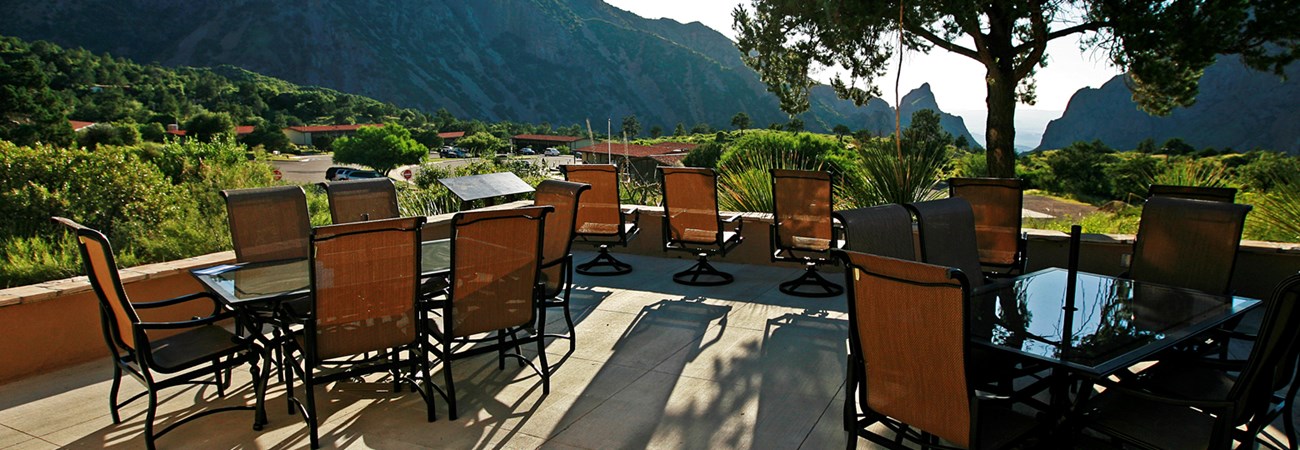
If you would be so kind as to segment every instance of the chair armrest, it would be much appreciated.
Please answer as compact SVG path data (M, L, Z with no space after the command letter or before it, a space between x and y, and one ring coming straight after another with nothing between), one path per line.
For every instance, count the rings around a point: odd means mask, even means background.
M1218 414L1222 414L1232 409L1234 405L1232 401L1220 400L1201 400L1175 397L1157 394L1144 390L1135 388L1103 378L1094 380L1096 384L1106 387L1108 393L1114 392L1135 397L1143 400L1175 406L1194 407L1209 410Z
M224 319L233 318L235 315L233 311L229 311L218 314L210 315L210 316L183 321L163 322L140 322L137 327L144 330L154 330L194 328L199 326L211 324Z
M734 232L738 234L741 232L744 222L741 214L734 214L724 218L720 218L720 222L723 223L730 224L734 223L735 225Z
M146 302L132 303L132 306L137 309L155 308L179 304L198 299L205 298L211 301L213 305L213 315L218 314L222 309L222 305L215 296L207 292L198 292L168 299L150 302Z

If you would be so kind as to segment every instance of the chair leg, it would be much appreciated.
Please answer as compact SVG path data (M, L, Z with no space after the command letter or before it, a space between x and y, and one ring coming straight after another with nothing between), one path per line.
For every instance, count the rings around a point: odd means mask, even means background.
M446 395L448 403L449 415L450 419L454 421L458 418L457 410L456 395L452 372L452 359L451 346L448 342L443 344L442 360L444 377L444 381L446 386Z
M263 352L259 351L252 361L250 371L254 387L255 401L255 420L253 426L254 431L260 431L268 421L265 408L265 394L270 374L270 367L269 352ZM261 359L261 364L257 363Z
M610 276L623 275L632 272L632 266L613 257L608 250L608 245L600 245L598 254L591 261L576 266L576 271L581 274L592 276Z
M113 380L110 390L110 394L109 398L110 404L110 413L113 424L120 424L121 421L118 409L118 404L117 400L121 382L122 373L122 369L115 356Z
M147 387L148 391L148 404L145 423L144 436L146 440L146 448L149 450L155 450L154 435L154 428L153 423L156 415L157 395L151 383L148 383Z
M677 273L673 275L673 281L681 284L695 286L716 286L728 284L734 281L734 276L728 273L718 270L709 263L707 253L699 253L697 263L686 270Z
M547 357L545 350L544 312L540 318L544 322L539 326L537 338L537 350L540 366L540 376L543 382L543 394L548 396L550 386L549 381L550 371L548 366Z
M815 263L809 262L806 266L804 273L796 279L779 284L779 290L784 293L789 295L803 297L832 297L841 295L844 291L843 287L824 278L819 272ZM801 289L810 286L816 289L810 291Z
M314 386L312 370L310 367L304 372L304 382L306 401L306 413L310 436L310 444L312 449L316 449L320 448L318 432L318 416L315 404Z

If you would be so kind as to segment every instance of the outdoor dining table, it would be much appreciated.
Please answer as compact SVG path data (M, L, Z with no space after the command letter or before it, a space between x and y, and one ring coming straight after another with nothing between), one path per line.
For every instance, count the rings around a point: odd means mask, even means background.
M1257 307L1262 302L1249 298L1212 294L1194 290L1060 268L1049 268L1026 274L978 289L971 296L970 340L976 345L1044 364L1053 370L1045 381L1052 390L1050 407L1063 417L1074 405L1086 400L1088 388L1079 390L1081 396L1072 402L1065 387L1077 380L1090 387L1092 380L1108 377L1180 344L1193 342L1206 332Z
M310 272L307 258L242 264L229 264L191 270L191 272L206 289L214 294L226 305L237 310L264 307L273 302L308 294L310 286ZM421 242L421 276L427 278L446 273L450 271L450 238Z

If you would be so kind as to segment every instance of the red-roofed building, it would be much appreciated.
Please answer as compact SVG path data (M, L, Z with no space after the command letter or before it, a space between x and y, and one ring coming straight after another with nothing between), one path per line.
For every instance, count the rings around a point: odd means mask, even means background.
M681 166L681 160L697 145L688 143L668 142L647 146L643 145L604 142L579 148L573 151L580 154L585 163L600 164L612 163L629 170L634 176L643 181L649 182L654 180L656 176L656 168L660 166Z
M312 146L313 138L327 137L333 139L354 134L359 128L366 127L378 127L384 124L346 124L344 125L316 125L287 127L282 130L293 144L303 146Z
M236 126L235 130L236 132L236 137L242 137L250 134L255 130L255 126ZM185 136L187 132L185 130L177 128L174 124L167 127L166 133L177 136Z
M443 140L445 145L450 145L460 138L464 137L465 133L464 131L454 131L450 132L441 132L436 135Z
M79 121L73 120L68 120L69 124L74 132L79 132L96 125L96 122Z

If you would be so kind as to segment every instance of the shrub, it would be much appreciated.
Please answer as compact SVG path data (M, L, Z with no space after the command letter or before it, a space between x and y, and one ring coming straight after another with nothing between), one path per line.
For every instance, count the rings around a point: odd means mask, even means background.
M934 140L925 140L914 142L906 142L900 147L893 139L878 139L860 142L856 150L860 164L847 171L843 182L836 188L842 193L838 196L845 207L865 207L888 203L909 203L937 198L940 194L935 189L941 170L947 161L947 147Z
M1114 151L1098 140L1091 143L1077 142L1063 149L1048 153L1045 162L1054 175L1051 182L1044 183L1043 189L1063 194L1071 194L1091 199L1109 198L1113 189L1112 180L1101 169L1110 165L1115 161Z

